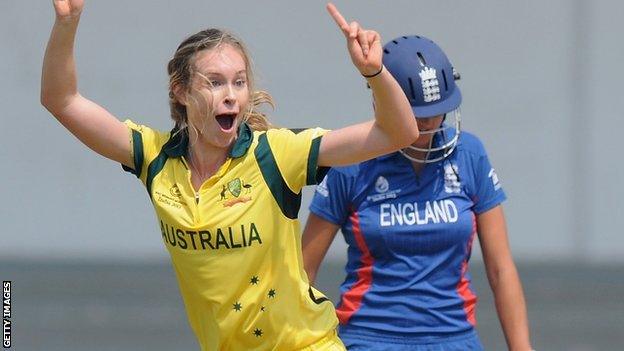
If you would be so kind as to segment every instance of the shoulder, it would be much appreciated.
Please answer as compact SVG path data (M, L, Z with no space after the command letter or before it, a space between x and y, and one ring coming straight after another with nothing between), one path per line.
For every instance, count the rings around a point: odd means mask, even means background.
M338 176L350 178L355 178L359 175L362 164L356 164L352 165L344 166L331 167L330 172L329 170L328 175L332 174Z
M135 130L142 133L149 133L163 135L169 135L169 132L164 132L150 127L145 125L134 122L133 120L128 119L124 121L124 123L127 127L133 130Z
M265 132L256 132L261 134L264 133L266 134L267 138L271 139L280 138L293 138L291 137L308 138L313 139L323 135L329 131L322 128L316 127L314 128L274 128L270 129Z
M461 131L459 138L458 149L459 151L464 152L472 156L477 157L486 156L486 151L484 146L481 140L474 134L470 132L465 131Z
M351 165L331 167L331 168L327 174L330 177L339 177L354 183L363 184L370 182L378 172L380 168L388 167L380 164L381 160L377 158Z
M270 150L279 157L286 155L300 155L311 152L314 147L318 148L321 138L319 138L328 131L321 128L293 129L280 128L275 128L265 131L254 131L254 140L257 146L262 150Z
M138 133L142 139L143 143L155 144L155 146L161 146L165 144L171 137L171 133L158 130L145 125L135 123L134 121L128 119L123 122L129 129L133 133Z

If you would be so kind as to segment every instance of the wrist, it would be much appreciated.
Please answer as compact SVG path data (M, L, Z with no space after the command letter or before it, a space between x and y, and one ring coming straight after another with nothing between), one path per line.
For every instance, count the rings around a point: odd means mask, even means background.
M364 78L369 79L373 78L381 74L384 69L384 65L382 64L380 68L378 70L371 73L368 73L360 72Z
M80 14L76 14L78 15L62 16L64 17L57 16L56 19L56 23L60 25L75 25L79 22L80 18Z

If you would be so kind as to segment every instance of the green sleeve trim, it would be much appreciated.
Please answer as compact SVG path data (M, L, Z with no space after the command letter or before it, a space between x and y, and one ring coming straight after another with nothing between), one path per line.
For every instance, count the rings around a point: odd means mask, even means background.
M131 128L132 134L133 158L134 164L134 169L131 168L124 165L121 166L124 170L133 174L138 178L140 178L142 170L144 158L144 154L142 137L141 133L136 130L132 129Z
M316 304L320 304L326 301L329 301L329 299L323 296L319 298L315 297L313 290L311 286L310 285L308 290L311 300Z
M317 178L317 169L320 144L322 136L320 136L312 140L309 152L308 159L306 178L306 185L313 185L318 183Z
M266 133L262 133L258 139L258 144L254 152L255 157L263 177L279 207L284 215L290 219L296 219L301 205L301 194L294 193L288 186L281 174L267 139Z
M153 180L158 173L163 169L168 157L163 148L160 152L156 158L152 161L148 167L147 177L146 182L146 186L149 196L152 197L152 184Z
M133 145L134 167L136 172L136 176L141 177L144 158L144 154L142 136L139 132L133 129L132 131Z

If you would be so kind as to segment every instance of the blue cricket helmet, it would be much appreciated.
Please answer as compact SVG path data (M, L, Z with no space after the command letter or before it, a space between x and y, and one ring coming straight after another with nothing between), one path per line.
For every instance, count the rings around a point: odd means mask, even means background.
M426 118L445 114L458 108L462 101L461 93L454 80L460 77L455 74L453 67L443 50L435 43L426 37L412 35L399 37L387 43L383 48L383 64L397 81L406 95L411 105L416 118Z
M412 161L420 163L433 163L443 160L453 153L458 143L461 130L461 120L459 108L462 98L461 93L455 82L459 77L443 50L435 43L429 39L419 36L402 36L387 43L383 49L383 64L397 81L408 99L412 108L415 118L427 118L444 115L442 124L436 129L425 131L421 131L421 135L433 134L428 148L421 148L411 145L400 151L402 155ZM408 153L407 148L425 154L424 158L414 157ZM447 118L449 114L453 117L454 123L450 124Z

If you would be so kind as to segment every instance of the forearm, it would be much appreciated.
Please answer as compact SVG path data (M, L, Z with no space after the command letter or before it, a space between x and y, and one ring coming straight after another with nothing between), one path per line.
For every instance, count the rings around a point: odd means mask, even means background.
M310 267L306 265L305 268L304 268L307 274L310 285L315 285L316 278L318 267L318 266L315 268Z
M78 96L77 83L77 77L74 56L74 45L76 33L79 21L79 17L61 20L57 19L53 27L45 54L43 63L41 89L41 101L44 106L53 113L57 113L61 111L70 103L72 98Z
M491 274L490 280L490 284L494 293L495 303L498 315L508 347L510 351L527 351L531 349L525 299L520 281L515 267L510 267Z
M306 223L302 236L302 252L304 267L311 285L314 285L319 267L329 248L339 228L339 226L329 222L311 212Z
M304 267L308 277L309 283L313 286L315 283L317 274L321 263L328 249L328 245L320 245L312 240L318 236L318 232L310 233L306 225L306 230L304 230L302 242L302 252Z
M402 89L386 68L383 68L382 72L378 75L367 80L372 90L375 104L375 123L393 140L402 148L412 143L417 139L419 134L417 125L410 105Z

